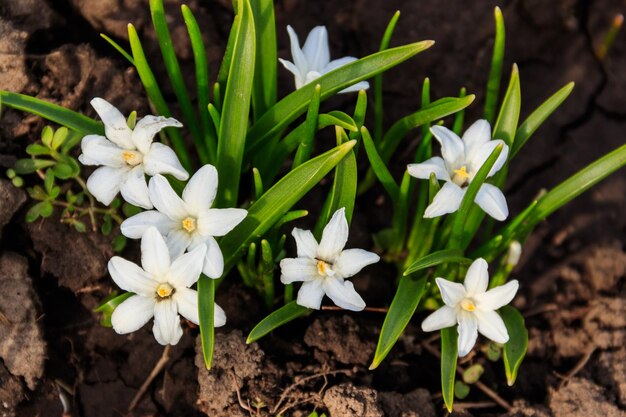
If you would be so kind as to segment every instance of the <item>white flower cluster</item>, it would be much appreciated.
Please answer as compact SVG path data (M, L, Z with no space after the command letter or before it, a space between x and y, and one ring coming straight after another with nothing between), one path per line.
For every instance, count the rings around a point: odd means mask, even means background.
M180 180L187 180L189 176L180 163L173 150L164 144L152 142L154 137L164 127L182 127L175 119L156 116L147 116L138 121L134 129L130 129L124 116L113 106L101 98L94 98L91 103L105 124L105 136L89 135L84 137L81 144L82 152L79 159L84 165L101 165L87 180L88 191L105 205L109 205L118 193L129 203L150 210L139 213L125 220L121 226L122 234L131 239L141 239L141 267L119 257L113 257L107 265L111 276L119 287L134 294L116 308L112 317L112 327L120 334L136 331L154 317L153 333L160 344L176 344L182 335L179 314L195 324L199 323L197 292L190 288L199 278L201 273L215 279L223 275L224 259L215 237L225 235L247 216L246 210L234 208L224 209L211 208L219 186L216 168L208 164L197 171L189 180L180 198L162 174L169 174ZM215 326L223 326L227 320L224 312L216 303L215 308ZM145 175L153 177L147 183Z

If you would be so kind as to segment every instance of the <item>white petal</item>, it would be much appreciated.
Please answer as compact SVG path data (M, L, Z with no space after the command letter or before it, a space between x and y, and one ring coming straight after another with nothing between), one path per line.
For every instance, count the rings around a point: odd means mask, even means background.
M458 353L459 357L464 357L471 351L475 344L478 336L477 323L476 317L472 314L467 312L464 312L458 316Z
M317 257L327 262L334 263L337 257L338 257L345 246L348 238L349 228L345 214L345 208L342 207L336 211L324 229L317 253Z
M144 270L152 275L157 281L162 282L168 273L171 265L169 252L164 239L155 227L149 227L141 239L141 259Z
M166 235L173 226L172 221L164 214L155 210L150 210L148 211L141 212L123 221L120 227L122 234L128 238L135 239L140 239L150 226L154 226L161 234Z
M96 97L90 101L92 106L99 115L105 126L105 134L107 138L122 148L131 150L136 149L131 139L132 133L131 129L128 127L126 119L119 110L103 99Z
M214 305L214 327L221 327L225 325L227 320L226 314L225 313L223 309L216 303Z
M466 155L470 155L481 146L491 140L491 128L489 122L483 119L480 119L473 123L464 133L462 139L464 143Z
M173 297L176 303L177 307L178 313L188 320L197 325L199 325L198 296L197 291L187 288L177 288L176 292Z
M210 278L215 279L219 278L222 276L224 269L224 260L222 252L216 240L212 237L207 237L205 243L207 247L207 251L205 256L203 269L202 272Z
M189 214L187 206L184 202L173 189L167 180L162 175L157 175L149 180L149 193L152 203L157 210L163 213L172 220L178 222L186 218Z
M467 160L469 164L468 171L473 175L475 175L498 145L502 144L503 148L495 163L489 172L488 177L492 176L499 171L507 160L509 147L501 140L493 140L488 142L487 142L472 150L472 153L467 155Z
M203 268L206 251L206 245L200 245L189 252L182 255L177 258L172 262L168 275L168 281L175 286L177 290L182 287L186 287L187 288L193 285L199 278Z
M169 174L180 180L184 181L188 179L189 175L180 162L174 151L169 147L161 143L156 142L151 144L148 152L144 155L143 162L144 168L147 175L152 176L159 174Z
M166 244L168 248L171 258L176 258L183 254L187 248L191 245L192 238L188 232L179 228L171 230L166 236Z
M369 83L366 81L362 81L355 84L340 91L339 90L339 94L357 92L361 90L365 90L369 89Z
M289 35L291 51L293 62L298 69L301 74L306 74L309 70L308 64L305 56L299 45L299 40L297 35L291 26L287 25L287 30Z
M341 253L333 265L333 270L339 273L344 279L352 276L359 272L364 267L378 262L380 258L377 254L361 249L348 249L341 252Z
M152 209L152 204L149 195L148 187L142 166L139 165L131 169L131 170L120 185L120 192L125 201L135 206L147 209Z
M133 295L116 307L111 317L111 323L114 330L119 334L124 334L136 331L145 325L153 316L156 301L154 297L145 297L138 295Z
M445 162L449 169L455 169L463 165L465 158L465 149L462 140L454 132L443 126L436 125L431 127L430 129L436 139L440 142L442 150L442 155Z
M225 209L210 209L200 214L198 221L198 232L204 236L224 236L233 229L246 217L247 213L246 209L230 208Z
M509 213L506 198L499 188L491 184L483 183L478 192L475 199L475 203L490 216L499 221L503 221L507 218Z
M477 303L477 308L482 311L496 310L511 302L515 295L519 287L519 282L516 280L512 280L505 284L492 289L483 294L480 294L474 297L474 298Z
M342 281L338 279L327 278L323 282L323 288L326 294L336 305L344 309L354 311L362 311L366 305L364 301L354 288L353 283L349 281Z
M178 315L176 302L172 299L160 300L155 304L153 333L157 342L163 345L176 345L182 336L183 332L180 324L180 320Z
M323 287L322 289L323 279L317 279L312 281L304 282L300 288L297 298L297 304L311 309L315 309L320 310L321 302L325 294Z
M124 179L129 171L129 169L125 167L121 168L114 168L103 166L94 171L87 180L87 189L98 201L108 207L119 191L121 183Z
M489 283L488 266L487 262L482 258L477 258L470 266L467 272L464 282L464 286L468 297L472 297L477 294L481 294L486 291Z
M295 282L302 281L306 282L315 280L321 278L317 270L317 265L316 261L310 258L285 258L280 261L281 274L280 279L282 283L286 285Z
M207 164L200 168L190 179L183 191L182 198L187 204L191 211L198 214L211 208L217 192L218 184L218 173L214 166Z
M126 164L122 155L123 150L118 146L103 136L95 135L86 135L81 141L81 147L82 153L79 157L79 161L84 165L104 165L114 167L121 167Z
M124 290L148 297L154 297L155 292L158 282L145 271L136 264L117 256L115 256L108 261L108 270L113 280L118 286Z
M304 55L309 65L308 71L315 70L321 72L321 70L329 64L330 60L330 55L327 29L323 26L317 26L311 30L306 40L302 49Z
M284 59L279 58L279 62L289 71L297 78L302 78L302 75L299 70L294 63L291 62Z
M154 136L165 127L182 127L181 123L175 119L171 118L166 118L162 116L158 116L148 115L138 121L132 133L132 140L137 149L141 152L145 154L150 150L150 145L152 144Z
M312 259L316 257L318 248L318 243L313 235L311 231L297 228L293 228L292 235L295 239L297 250L297 256L301 258L304 257Z
M438 330L456 325L457 321L456 315L454 309L446 305L444 305L432 313L423 321L421 326L423 331L428 332Z
M322 74L325 74L337 69L357 60L357 58L355 57L347 56L341 58L330 61L322 70Z
M494 311L482 311L476 310L474 313L478 322L478 331L486 337L495 342L503 344L509 340L508 332L502 319L498 313Z
M446 182L436 195L431 204L426 209L424 215L425 218L431 218L438 217L445 214L456 212L459 208L465 194L466 189L460 187L452 182Z
M407 168L409 174L415 178L424 179L428 180L433 172L438 180L450 181L450 176L445 166L444 160L440 157L433 157L423 162L415 164L409 164Z
M462 284L455 282L442 278L435 278L435 281L440 291L443 300L445 304L451 307L456 307L458 304L466 295L465 287Z

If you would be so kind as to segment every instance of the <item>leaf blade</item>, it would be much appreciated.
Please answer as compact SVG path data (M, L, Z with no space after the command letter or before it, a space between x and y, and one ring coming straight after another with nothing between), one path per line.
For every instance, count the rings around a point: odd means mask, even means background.
M251 331L247 338L246 343L249 344L255 342L275 329L297 318L305 315L311 312L311 310L305 307L298 305L296 301L292 301L271 313L255 326Z
M524 318L518 310L511 306L506 306L500 309L500 313L505 324L509 335L509 341L504 345L503 354L503 358L508 385L512 386L516 380L518 371L522 361L526 353L528 344L528 332L525 326Z

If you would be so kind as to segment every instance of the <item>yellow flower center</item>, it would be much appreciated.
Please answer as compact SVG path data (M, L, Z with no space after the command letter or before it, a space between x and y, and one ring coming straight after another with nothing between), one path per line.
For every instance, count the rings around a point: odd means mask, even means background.
M334 271L331 268L332 264L330 264L322 260L317 259L317 270L320 275L325 276L330 276L334 275Z
M459 169L453 170L454 174L452 180L454 183L460 186L466 185L468 183L469 175L467 171L467 167L464 165Z
M164 298L171 296L174 291L174 289L171 285L167 283L164 283L159 285L156 292L159 297Z
M135 151L122 151L122 156L124 160L127 164L132 166L137 165L142 162L142 159L141 154Z
M472 312L476 310L476 306L472 300L467 298L466 298L462 300L460 304L461 308L465 310L466 311Z
M183 229L187 231L189 233L193 232L196 228L196 219L195 219L191 217L188 217L183 220L181 225Z

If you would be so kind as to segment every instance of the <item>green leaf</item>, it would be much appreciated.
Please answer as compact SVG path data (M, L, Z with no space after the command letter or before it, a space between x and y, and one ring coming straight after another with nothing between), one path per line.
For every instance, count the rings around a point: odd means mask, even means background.
M74 166L64 162L58 162L52 169L56 177L63 180L71 178L77 176L78 174L76 166Z
M474 384L479 381L480 378L484 372L484 367L480 364L476 363L467 368L463 373L462 377L464 382L467 384Z
M468 396L470 392L470 386L461 381L456 381L455 384L454 389L455 397L462 400Z
M494 139L502 139L510 148L513 143L519 119L521 104L521 96L519 74L518 67L514 63L508 88L503 101L497 121L494 127L493 136Z
M279 181L249 208L247 217L232 231L220 240L220 244L225 260L225 271L227 271L236 263L242 252L251 242L259 238L277 222L285 213L338 164L357 142L350 141L310 160L290 172Z
M31 144L26 147L26 151L29 155L34 156L48 155L52 152L49 150L51 149L46 146L38 144Z
M519 367L527 351L528 339L528 334L523 317L518 310L511 306L506 306L500 309L500 313L505 324L509 335L509 341L504 345L503 354L503 358L508 385L512 386L516 379Z
M49 217L53 212L53 208L52 204L48 201L41 201L30 208L27 212L25 218L27 223L34 222L37 218L42 217Z
M370 366L370 370L377 368L387 355L395 344L408 324L416 309L425 291L427 281L426 277L418 279L408 276L401 278L393 300L386 315L378 342L374 358Z
M106 41L124 57L131 65L135 66L135 64L134 60L130 54L122 47L112 39L105 34L101 33L100 36Z
M272 331L277 328L297 318L305 315L311 312L311 310L305 307L299 305L293 300L270 314L254 327L248 336L246 343L250 344L258 340Z
M73 220L72 224L76 231L77 231L80 233L84 233L87 231L87 227L85 223L81 221L77 220Z
M220 176L219 189L217 200L217 207L233 207L237 205L240 176L245 144L254 72L255 58L255 29L249 0L238 0L238 13L236 17L238 30L236 36L233 49L233 55L228 75L228 81L225 91L218 137L217 168Z
M446 263L459 263L468 264L473 261L463 256L463 252L457 248L455 249L446 249L431 253L417 260L407 268L403 275L406 276L421 270Z
M55 178L53 170L47 169L44 178L44 188L48 194L50 194L54 185L54 180Z
M55 131L51 143L51 149L56 150L65 142L69 135L69 130L65 127L61 127Z
M314 83L310 83L300 88L281 100L271 108L253 125L248 134L248 140L251 146L270 138L284 127L293 121L305 111L312 96L316 83L321 86L321 101L356 83L367 79L397 65L432 46L433 41L423 41L395 48L373 54L348 64L328 73L317 79Z
M193 136L199 158L202 163L208 163L208 151L198 121L194 112L193 107L180 67L173 45L171 37L166 20L165 15L163 0L150 0L150 10L153 24L163 60L163 62L185 121L185 127L190 131Z
M448 412L452 412L453 408L455 380L458 352L458 346L457 342L458 336L456 326L442 329L441 332L441 372L442 394Z
M202 351L204 361L207 369L211 368L214 349L215 336L214 333L215 307L215 280L209 278L203 274L199 279L197 284L199 317L199 323Z
M120 234L114 238L112 242L112 246L115 253L120 253L125 247L127 242L127 238L121 234Z
M102 313L100 324L104 327L112 327L111 321L111 317L115 309L124 301L134 295L134 293L128 292L118 295L115 291L111 296L106 299L97 307L93 311L96 313Z
M541 125L568 97L572 91L575 85L574 82L570 82L545 101L518 127L510 153L509 160L514 157L533 134Z
M303 134L302 134L298 148L291 167L294 168L309 160L312 150L314 137L317 129L321 91L321 87L317 83L313 91L313 96L309 104L304 125Z
M383 78L382 74L379 74L374 77L373 89L374 93L374 139L377 144L381 141L383 132ZM379 49L380 52L388 49L391 39L400 15L400 11L396 11L390 20L383 35Z
M53 122L84 134L93 134L104 135L104 128L103 124L83 115L63 107L26 95L4 91L0 91L0 101L3 105L40 116Z
M44 126L43 130L42 128L41 139L42 142L47 148L51 148L53 136L54 136L54 132L52 128L49 126Z
M485 102L484 117L491 125L493 122L497 106L499 92L500 88L503 62L505 50L505 28L503 16L500 8L496 6L494 10L495 28L495 37L490 70L486 91Z
M36 159L18 159L15 164L13 168L16 173L20 175L29 174L41 169L44 169L49 167L55 165L55 161Z
M399 199L399 186L393 178L386 165L380 156L372 139L366 127L361 127L361 135L366 153L370 162L372 170L393 202L394 203Z
M250 3L253 16L256 36L256 44L262 46L262 53L256 54L255 72L253 85L252 104L254 112L254 117L256 121L276 102L277 82L277 58L276 35L273 0L255 0Z

